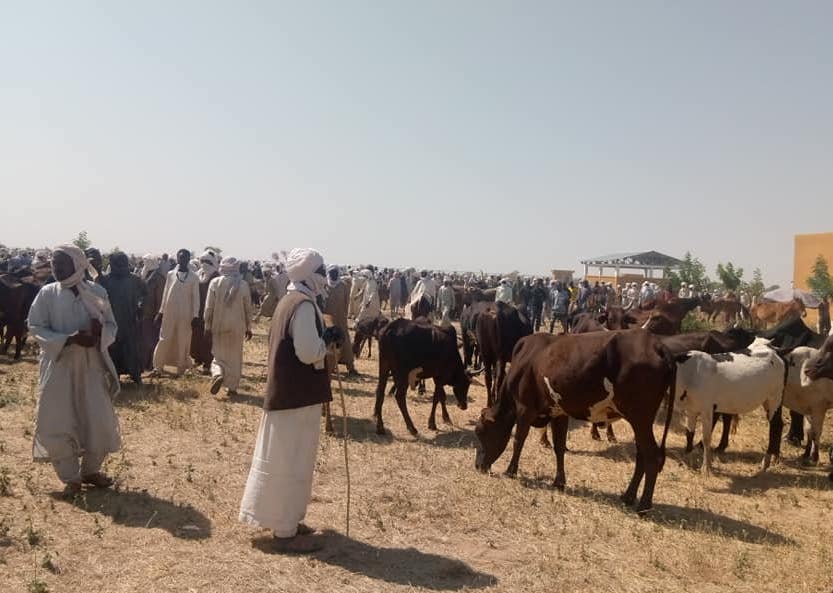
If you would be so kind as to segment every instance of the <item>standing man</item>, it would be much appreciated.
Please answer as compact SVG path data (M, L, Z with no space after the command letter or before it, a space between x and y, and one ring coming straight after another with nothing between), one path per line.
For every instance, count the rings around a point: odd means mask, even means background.
M250 321L252 317L252 303L249 285L242 277L240 270L241 266L235 257L225 257L220 266L220 276L212 280L209 285L204 313L204 325L206 334L212 345L213 360L211 366L212 379L210 392L215 395L224 384L230 395L236 395L242 373L244 337L248 342L252 336Z
M166 365L175 366L179 376L192 366L189 353L193 328L198 324L200 303L199 282L196 273L192 272L189 267L190 253L187 249L182 249L177 252L177 267L168 273L160 307L156 320L157 324L161 325L160 336L153 357L154 374L158 376Z
M360 304L358 313L356 317L356 323L367 320L379 318L381 311L380 302L377 282L371 269L365 269L360 274L365 280L363 289L360 295Z
M513 291L511 283L508 278L502 278L500 281L495 294L495 302L502 302L510 305L514 305L513 298Z
M354 363L354 356L348 330L348 313L350 293L347 284L340 278L339 267L330 265L327 269L327 277L328 293L325 304L324 313L331 316L335 325L340 328L344 335L344 339L342 345L338 362L347 365L348 375L358 375Z
M400 313L403 303L405 293L403 291L403 284L400 271L395 271L388 284L390 309L392 318Z
M531 290L530 303L530 311L532 324L535 332L539 330L542 320L543 310L544 304L549 294L544 286L542 278L536 278L535 283Z
M553 301L552 310L553 311L549 330L552 334L557 320L562 326L562 333L567 333L568 327L567 323L570 303L570 292L561 281L556 281L552 297Z
M113 252L110 256L110 273L102 277L101 285L106 289L118 329L115 342L108 348L118 374L128 374L136 385L142 385L142 367L140 351L141 339L139 322L140 306L147 292L144 282L137 276L130 272L128 256L122 252Z
M198 281L199 302L198 319L193 329L190 352L195 364L202 366L202 371L204 375L210 374L210 368L212 360L211 336L206 336L203 316L209 283L219 276L219 256L213 251L209 249L204 252L199 261L200 268L197 272Z
M324 259L317 251L310 249L293 249L287 257L287 270L291 282L288 293L279 303L272 321L269 342L267 386L264 401L264 411L259 427L252 464L241 503L239 518L242 522L274 531L273 550L283 553L309 553L320 549L321 545L307 537L315 531L302 523L310 499L320 431L321 404L332 400L329 375L324 367L328 344L340 342L341 332L337 327L325 328L322 314L315 301L323 294L326 284Z
M456 304L454 291L450 277L445 277L443 283L438 292L438 308L441 314L441 325L446 327L451 325L450 315Z
M71 497L79 493L83 484L105 488L113 485L113 480L99 471L108 453L117 452L121 446L119 425L111 400L119 391L119 380L107 349L116 337L117 328L105 289L85 279L89 264L84 251L72 245L61 245L53 251L52 267L56 282L48 284L39 291L31 307L28 320L30 331L41 346L37 406L33 453L35 459L49 460L65 487L65 495Z
M153 370L153 353L159 339L160 327L155 319L161 308L167 273L162 271L160 258L147 253L143 258L141 277L146 287L146 293L141 305L141 331L142 337L141 358L142 370Z

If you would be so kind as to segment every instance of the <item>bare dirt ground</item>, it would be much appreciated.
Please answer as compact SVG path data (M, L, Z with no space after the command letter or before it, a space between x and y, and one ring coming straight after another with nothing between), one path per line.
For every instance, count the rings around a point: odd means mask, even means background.
M386 400L384 414L391 436L375 436L371 420L377 359L361 359L362 380L346 382L353 500L350 538L344 537L345 477L340 437L323 436L308 523L324 530L325 550L308 558L270 554L267 534L237 523L238 508L254 444L265 380L265 324L259 324L253 341L246 346L245 378L238 397L208 394L209 378L155 379L140 389L127 385L116 402L123 432L124 450L108 459L106 470L120 480L116 491L89 491L73 504L56 497L62 487L50 466L30 460L37 366L31 355L17 365L0 358L0 592L89 592L408 591L717 591L830 592L833 587L833 493L824 465L805 469L797 460L800 450L785 444L783 462L765 475L756 475L767 437L762 412L743 419L727 453L716 456L715 476L706 480L689 466L681 433L671 434L669 459L657 483L654 512L642 519L617 500L634 469L632 435L624 423L615 424L620 444L591 441L586 424L576 423L568 442L566 493L549 489L555 466L551 452L540 447L532 434L523 455L518 480L475 472L473 423L486 399L482 386L471 389L469 410L449 409L455 425L427 431L428 397L409 394L409 407L421 434L411 438L391 397ZM340 434L341 412L335 401L336 429ZM494 466L501 472L508 461L508 452Z

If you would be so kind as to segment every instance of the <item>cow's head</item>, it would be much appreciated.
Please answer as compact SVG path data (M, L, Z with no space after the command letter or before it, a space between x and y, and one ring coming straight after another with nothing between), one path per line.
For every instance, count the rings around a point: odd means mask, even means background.
M724 332L724 336L729 339L731 343L730 350L733 351L741 350L747 348L755 340L756 336L752 331L739 327L732 327Z
M809 359L805 364L805 374L809 380L814 381L823 378L833 379L833 336L829 336L824 343L817 354Z
M515 420L514 406L512 402L503 406L499 403L490 408L484 408L481 412L481 416L475 427L475 431L478 441L476 449L475 467L480 471L487 472L504 451L508 443Z
M633 315L619 307L611 307L596 316L596 321L605 328L612 331L628 329L633 326L636 326L639 322Z

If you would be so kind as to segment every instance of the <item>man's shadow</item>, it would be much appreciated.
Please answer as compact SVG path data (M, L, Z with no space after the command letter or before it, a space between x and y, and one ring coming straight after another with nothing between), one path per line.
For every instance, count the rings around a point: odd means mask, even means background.
M389 548L379 547L347 537L337 532L328 530L312 537L324 544L324 549L314 554L315 559L323 563L340 567L350 572L386 582L435 590L453 590L483 588L497 584L498 580L495 576L474 570L462 561L437 554L426 553L413 548ZM254 539L253 546L262 552L272 554L271 536Z
M100 513L111 517L114 523L125 526L150 529L159 528L166 530L175 537L186 539L205 539L211 537L211 522L203 513L188 505L178 504L158 498L146 492L138 491L116 491L108 489L88 489L69 502L80 509L92 513ZM61 492L56 492L51 495L58 500L62 497Z

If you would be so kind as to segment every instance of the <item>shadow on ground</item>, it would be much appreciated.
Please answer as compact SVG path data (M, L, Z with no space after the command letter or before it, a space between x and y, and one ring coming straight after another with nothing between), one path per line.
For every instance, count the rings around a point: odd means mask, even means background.
M211 537L211 522L204 514L189 505L178 504L158 498L146 492L134 491L123 491L91 489L76 497L71 503L78 508L89 513L100 513L112 518L114 523L130 527L154 529L161 528L178 538L189 539L205 539ZM62 493L56 491L51 495L57 499L61 499Z
M654 502L653 509L644 516L645 520L664 526L684 530L728 537L747 543L774 545L797 545L797 541L766 528L706 510ZM583 498L589 498L628 513L635 513L632 508L623 504L618 495L585 487L568 489L568 494Z
M314 555L317 560L325 564L342 568L352 573L385 582L440 591L482 588L495 585L498 581L495 576L476 571L460 560L440 555L423 552L414 548L391 548L379 547L353 539L332 531L326 531L314 537L324 544L324 549ZM267 554L274 553L271 547L271 538L264 537L254 540L253 547Z

